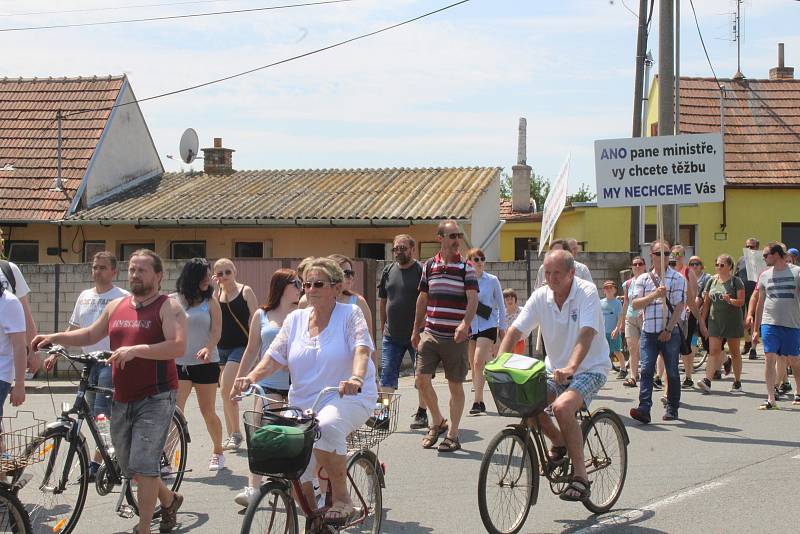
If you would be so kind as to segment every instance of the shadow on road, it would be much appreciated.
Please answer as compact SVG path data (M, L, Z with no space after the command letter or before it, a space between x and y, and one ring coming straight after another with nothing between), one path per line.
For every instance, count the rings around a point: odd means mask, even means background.
M730 436L732 437L716 436L687 436L688 438L711 443L722 443L752 445L760 445L793 448L797 448L797 441L787 441L740 437Z
M416 522L410 521L404 521L402 522L389 520L385 516L382 522L380 531L384 534L393 534L397 533L410 534L417 534L430 533L435 530L432 528L423 526ZM385 508L384 513L388 512Z
M683 419L678 420L679 426L683 429L700 430L713 432L730 433L735 433L742 432L742 429L733 427L725 427L705 422L700 422Z
M682 400L681 405L681 409L693 411L713 412L723 414L733 414L738 412L738 408L722 408L711 406L704 406L688 404Z
M185 481L215 486L227 486L233 489L239 489L249 484L248 476L235 474L230 470L226 468L225 469L218 471L216 475L211 475L203 477L186 477Z
M563 533L567 534L570 533L574 534L586 532L592 532L606 530L617 532L626 532L645 534L665 534L665 531L657 529L637 526L637 524L648 520L655 516L655 512L651 510L629 509L621 509L599 516L594 516L589 519L580 521L576 520L559 520L564 526Z

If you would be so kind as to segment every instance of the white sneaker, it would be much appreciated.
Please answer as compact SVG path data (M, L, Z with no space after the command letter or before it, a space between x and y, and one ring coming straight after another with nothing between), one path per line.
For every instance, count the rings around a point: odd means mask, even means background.
M243 440L241 433L236 432L231 434L226 441L223 446L223 450L234 451L238 451L240 447Z
M209 471L218 471L224 468L225 463L225 459L224 454L213 454L210 461L209 466Z
M247 507L252 499L258 494L255 488L248 486L243 489L243 491L236 495L234 501L238 504L244 507Z

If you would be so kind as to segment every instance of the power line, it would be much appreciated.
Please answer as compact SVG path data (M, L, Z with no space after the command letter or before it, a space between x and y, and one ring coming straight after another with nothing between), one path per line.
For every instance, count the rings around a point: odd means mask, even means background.
M469 2L471 0L461 0L456 2L403 21L320 48L234 74L183 88L107 107L79 110L61 116L65 118L85 113L108 110L132 104L145 102L194 90L240 77L316 54L326 51L360 40L401 27Z
M695 22L702 47L715 80L718 86L720 85L719 80L716 74L712 63L709 56L702 34L693 2L693 0L689 0Z
M112 11L128 9L132 9L156 7L166 7L183 5L202 4L235 1L237 0L191 0L187 1L161 3L147 4L136 4L121 6L94 8L75 9L31 12L22 12L0 13L0 16L9 17L16 17L36 15L63 14L84 13L106 11Z
M257 12L292 8L316 6L328 4L333 4L356 1L354 0L319 0L321 1L294 4L244 9L190 14L155 17L109 21L38 26L4 28L0 28L0 32L13 32L37 30L72 28L97 26L159 21L213 16Z

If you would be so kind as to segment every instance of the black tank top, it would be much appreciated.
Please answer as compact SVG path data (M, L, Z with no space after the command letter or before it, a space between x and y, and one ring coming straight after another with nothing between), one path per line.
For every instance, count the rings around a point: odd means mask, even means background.
M228 302L220 302L222 313L222 328L220 340L218 344L218 349L230 349L247 346L248 337L246 332L249 328L249 312L246 300L243 295L243 288L235 298Z

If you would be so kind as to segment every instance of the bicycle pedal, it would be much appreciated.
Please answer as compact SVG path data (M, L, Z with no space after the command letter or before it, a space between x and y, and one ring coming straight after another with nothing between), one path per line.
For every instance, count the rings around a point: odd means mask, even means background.
M126 519L130 519L134 517L135 513L132 507L126 504L127 505L121 505L117 511L118 515L122 518Z

